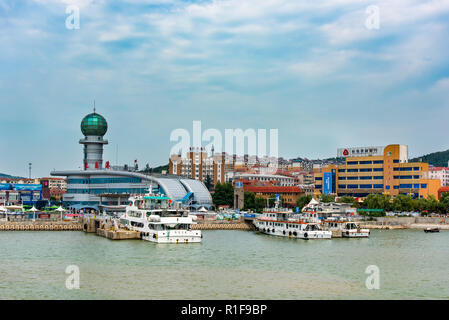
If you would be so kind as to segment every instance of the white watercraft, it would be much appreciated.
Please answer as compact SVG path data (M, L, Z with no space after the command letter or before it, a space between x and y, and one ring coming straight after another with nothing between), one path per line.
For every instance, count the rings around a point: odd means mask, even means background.
M370 233L370 229L361 229L359 222L350 221L349 219L341 218L329 218L323 221L323 226L327 229L331 231L341 231L342 237L349 238L365 238L369 237Z
M129 204L126 208L126 212L120 217L120 222L123 226L141 233L141 239L157 243L198 243L202 241L202 234L200 230L192 230L191 226L197 223L197 217L189 214L188 210L181 208L180 203L174 203L170 198L163 195L148 193L149 194L132 196L129 199Z
M274 208L264 210L262 214L257 216L254 220L255 228L260 232L271 235L305 239L331 239L332 232L321 229L321 224L316 214L312 212L299 214L300 213L293 213L290 209L280 208L279 207L277 202Z

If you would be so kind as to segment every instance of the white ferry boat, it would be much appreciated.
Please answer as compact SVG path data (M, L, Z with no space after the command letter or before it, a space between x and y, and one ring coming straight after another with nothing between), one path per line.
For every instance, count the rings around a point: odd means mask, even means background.
M271 235L305 239L330 239L332 235L331 231L322 230L320 221L315 213L307 213L299 214L293 213L290 209L280 208L278 207L278 203L276 203L275 208L269 209L265 209L262 214L257 216L254 220L255 228L260 232Z
M345 218L338 218L329 218L323 221L323 226L331 231L341 231L342 237L349 238L368 238L370 234L370 230L361 228L359 223L350 220Z
M191 230L191 225L197 223L197 217L189 214L188 210L182 208L178 203L174 204L170 198L159 194L149 193L145 195L137 195L129 198L129 204L126 208L126 212L120 217L120 223L129 229L141 232L141 239L157 243L198 243L202 241L202 234L200 230Z

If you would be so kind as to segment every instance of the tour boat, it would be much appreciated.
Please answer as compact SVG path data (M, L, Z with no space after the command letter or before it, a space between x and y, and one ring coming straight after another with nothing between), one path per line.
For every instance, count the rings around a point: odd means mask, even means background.
M180 203L174 203L169 197L159 194L149 193L145 195L137 195L129 197L129 203L124 214L120 217L120 223L124 226L130 229L141 233L141 239L157 243L200 243L202 240L202 234L200 230L192 230L191 225L196 224L197 217L189 214L189 210L181 208Z
M431 227L424 229L424 232L428 233L432 233L439 232L439 228L435 227L437 228L429 228Z
M332 234L331 231L322 230L320 222L316 214L312 212L302 214L294 213L289 209L279 208L276 201L275 208L265 209L262 214L257 216L254 220L255 228L260 232L265 234L295 238L306 239L304 240L313 239L330 239Z
M349 238L365 238L369 237L370 233L370 229L362 229L358 222L351 221L345 218L339 218L328 218L322 221L325 228L331 231L341 231L342 237Z

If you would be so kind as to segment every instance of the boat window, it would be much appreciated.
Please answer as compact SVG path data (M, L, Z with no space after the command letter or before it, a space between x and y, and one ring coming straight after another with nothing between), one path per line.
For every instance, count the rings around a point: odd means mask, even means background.
M140 212L133 211L129 211L131 212L128 212L128 214L130 217L141 218L141 216L142 216Z

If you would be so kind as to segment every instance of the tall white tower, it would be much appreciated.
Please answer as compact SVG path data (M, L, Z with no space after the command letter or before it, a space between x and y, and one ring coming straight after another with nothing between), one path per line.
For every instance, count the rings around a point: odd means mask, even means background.
M104 117L96 113L94 108L94 112L85 116L81 123L81 130L85 138L80 140L79 143L84 145L84 156L83 160L84 170L89 170L102 169L103 165L103 145L108 144L108 141L103 139L103 137L107 131L107 123Z

